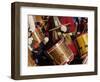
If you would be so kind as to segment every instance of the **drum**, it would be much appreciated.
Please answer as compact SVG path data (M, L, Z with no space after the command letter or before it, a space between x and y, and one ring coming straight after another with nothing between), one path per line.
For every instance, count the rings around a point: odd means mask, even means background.
M81 58L83 58L87 56L88 50L88 35L89 34L85 33L80 35L76 38L76 42L78 46L78 50L80 54Z
M34 32L32 33L33 41L33 47L34 49L38 47L41 42L42 40L43 42L44 36L44 35L42 31L40 29L36 28Z
M64 38L63 38L60 40L53 46L48 50L47 51L47 52L54 61L54 63L58 65L62 65L70 62L73 60L74 56L72 52L66 45L64 41Z

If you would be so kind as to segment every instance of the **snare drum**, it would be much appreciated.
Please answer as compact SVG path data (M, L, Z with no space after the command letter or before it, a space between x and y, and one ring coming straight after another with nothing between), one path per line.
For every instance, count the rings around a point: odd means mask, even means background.
M48 50L47 51L47 52L54 61L54 63L58 65L61 64L63 65L68 63L72 61L74 57L73 53L72 52L66 45L64 42L64 38L63 38L59 41L52 47Z
M88 52L88 35L89 34L85 33L80 35L76 38L76 40L78 47L79 52L81 57L82 58L86 57Z

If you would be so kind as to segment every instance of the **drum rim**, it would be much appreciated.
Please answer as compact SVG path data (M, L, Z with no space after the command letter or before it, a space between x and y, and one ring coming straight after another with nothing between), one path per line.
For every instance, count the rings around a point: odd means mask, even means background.
M50 48L46 51L49 53L52 52L55 48L55 46L56 48L58 43L58 47L63 41L64 43L64 38L61 39L55 44Z

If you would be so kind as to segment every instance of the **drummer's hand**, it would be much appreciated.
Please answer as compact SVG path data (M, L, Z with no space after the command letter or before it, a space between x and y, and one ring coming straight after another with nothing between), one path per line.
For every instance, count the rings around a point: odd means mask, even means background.
M63 32L67 32L67 27L65 25L61 25L60 31L61 30Z
M49 38L47 37L45 37L43 41L44 44L47 44L49 42Z

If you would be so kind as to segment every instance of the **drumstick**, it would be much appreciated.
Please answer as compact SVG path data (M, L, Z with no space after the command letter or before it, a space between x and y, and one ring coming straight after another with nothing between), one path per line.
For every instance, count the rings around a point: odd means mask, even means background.
M48 30L50 31L53 31L59 29L61 27L59 26L57 27L56 27L52 29Z
M70 25L72 23L66 23L68 24L63 24L66 26Z
M56 26L55 28L49 30L49 31L53 31L59 29L62 25L58 25L60 26ZM69 23L65 24L64 25L67 26L71 24ZM66 28L67 28L68 27L66 27Z

